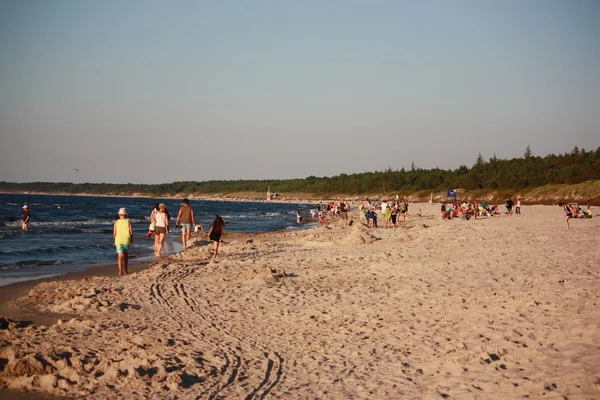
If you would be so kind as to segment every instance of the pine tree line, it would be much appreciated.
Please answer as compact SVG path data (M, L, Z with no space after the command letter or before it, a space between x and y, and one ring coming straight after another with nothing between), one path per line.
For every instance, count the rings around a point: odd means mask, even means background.
M302 179L268 180L214 180L201 182L185 181L153 185L139 184L50 183L46 182L18 183L0 182L0 191L9 192L65 193L72 194L112 194L127 195L136 194L148 196L166 196L196 194L222 194L243 192L264 193L269 185L272 190L289 195L296 193L306 193L322 196L330 194L358 195L373 193L399 192L408 193L424 190L441 191L451 188L461 188L467 190L487 189L510 190L518 190L538 187L549 184L575 184L591 180L600 180L600 147L592 152L575 147L571 152L559 155L550 154L544 157L535 156L528 145L522 158L498 159L495 155L487 161L479 154L473 166L462 165L454 170L435 169L419 169L413 162L410 170L393 170L389 168L383 171L368 172L355 174L342 174L331 177L318 177L312 176Z

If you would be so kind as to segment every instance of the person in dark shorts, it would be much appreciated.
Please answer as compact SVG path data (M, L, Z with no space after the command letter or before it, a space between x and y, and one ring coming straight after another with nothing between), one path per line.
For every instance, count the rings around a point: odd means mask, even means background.
M216 258L218 254L219 242L224 230L224 225L225 225L224 221L221 217L217 215L208 233L209 240L213 242L214 251L213 258Z
M348 224L348 207L344 200L342 200L339 205L340 216L342 221L342 226L347 226Z
M396 227L397 219L398 216L400 212L398 204L396 202L392 204L391 218L391 222L393 227Z
M23 209L22 216L22 230L27 232L30 221L30 213L27 205L25 205L21 208Z
M164 203L160 203L158 212L153 215L151 222L155 222L155 229L154 233L155 237L155 257L161 257L162 247L163 249L164 241L165 237L169 230L169 215L166 209L166 205Z
M403 219L405 222L406 216L408 213L408 201L406 197L404 197L402 204L401 212L403 216Z

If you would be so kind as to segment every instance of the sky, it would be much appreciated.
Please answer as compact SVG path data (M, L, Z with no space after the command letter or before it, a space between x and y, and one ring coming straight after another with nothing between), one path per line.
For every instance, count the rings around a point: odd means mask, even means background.
M350 0L156 1L0 0L0 181L23 182L166 183L185 180L280 179L335 175L415 167L454 169L463 164L472 166L480 152L485 159L522 157L527 145L539 156L569 152L575 146L589 150L600 148L600 2L595 0L514 0L362 1Z

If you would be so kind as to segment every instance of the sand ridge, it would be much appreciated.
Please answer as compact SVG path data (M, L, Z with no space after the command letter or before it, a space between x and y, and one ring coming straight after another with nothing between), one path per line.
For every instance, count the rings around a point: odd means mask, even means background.
M571 221L573 229L566 229L560 207L525 206L523 216L444 221L436 214L437 206L421 205L425 218L410 216L400 229L370 229L356 223L346 229L336 224L296 232L226 237L217 262L210 260L210 244L201 238L187 251L166 258L145 271L124 277L97 277L79 281L44 282L33 289L20 303L72 317L51 326L23 326L12 321L0 331L0 386L90 398L332 398L514 398L522 396L560 398L600 398L600 276L599 219Z

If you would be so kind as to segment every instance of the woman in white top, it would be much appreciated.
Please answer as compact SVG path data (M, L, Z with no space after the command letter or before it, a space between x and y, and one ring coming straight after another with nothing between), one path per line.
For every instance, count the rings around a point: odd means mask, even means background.
M157 212L152 215L152 221L155 222L155 228L154 232L155 238L155 256L160 258L165 236L168 232L169 228L169 216L166 211L166 207L164 203L161 203Z

